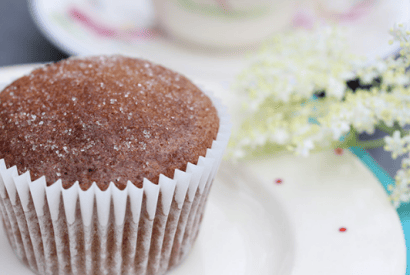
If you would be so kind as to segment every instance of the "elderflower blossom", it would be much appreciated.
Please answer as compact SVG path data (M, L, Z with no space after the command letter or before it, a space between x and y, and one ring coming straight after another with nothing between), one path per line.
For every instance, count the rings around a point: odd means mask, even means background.
M269 149L280 150L288 148L302 155L306 155L315 148L322 148L331 133L327 130L307 122L315 119L311 114L317 111L318 115L323 108L310 101L317 92L326 91L326 105L343 98L347 89L345 82L354 76L353 72L358 64L363 63L361 58L356 57L348 51L346 42L342 32L334 27L320 27L311 32L302 30L283 35L277 35L265 43L259 53L252 58L250 67L240 75L235 87L245 98L244 102L246 118L237 136L233 138L234 149L232 155L246 156L246 153L265 144L260 141L276 144ZM351 128L345 124L340 124L340 130L334 130L342 135ZM303 142L308 138L310 142Z
M400 169L397 173L395 178L395 182L396 181L394 186L389 186L390 192L391 190L390 198L393 204L396 208L400 206L401 203L408 203L410 200L410 187L409 189L410 181L410 169L406 168L408 169Z
M304 157L308 156L310 151L314 148L314 144L313 144L312 140L305 140L298 144L297 145L295 149L295 152L297 155L306 156Z
M394 41L396 41L400 43L401 50L400 51L401 59L404 65L404 67L406 67L410 66L410 32L405 24L402 23L397 25L390 29L390 33L393 37L393 40L389 42L394 43Z
M276 36L266 43L258 54L253 57L251 66L239 76L236 89L244 99L244 121L231 140L230 149L232 156L239 158L254 154L264 154L287 149L299 155L306 156L313 151L342 146L361 146L357 135L364 132L372 135L376 128L391 134L372 145L383 146L385 150L391 152L393 159L410 151L410 133L402 129L410 123L410 74L406 72L410 64L410 34L405 25L398 24L390 32L395 40L401 47L400 55L378 60L370 65L366 65L365 59L349 54L342 32L338 28L321 27L311 31L298 31ZM403 160L401 169L397 172L395 184L389 187L393 204L397 207L403 202L410 202L410 157ZM357 83L357 87L350 86L349 82Z
M406 203L410 202L410 157L402 159L402 167L397 173L395 177L395 184L388 187L390 194L390 198L393 204L397 209L402 203ZM410 141L406 141L409 143Z
M392 136L393 137L387 136L384 138L385 142L384 150L392 152L392 158L397 158L397 156L400 156L406 153L407 149L406 148L408 138L401 138L401 136L400 131L396 130Z
M264 44L260 52L251 59L252 65L239 76L238 90L248 94L249 98L255 104L252 109L258 108L266 99L270 98L277 101L288 102L294 99L309 99L316 91L326 90L328 95L340 99L344 96L345 89L345 81L353 76L354 62L357 58L346 50L347 46L343 33L333 27L322 27L310 32L303 30L292 32L286 35L279 35L275 36Z
M365 84L372 84L376 79L382 75L383 79L383 83L382 88L384 89L393 86L407 85L410 81L410 75L405 74L406 68L410 66L410 32L404 24L398 24L390 30L390 34L392 35L394 40L390 41L392 43L397 42L401 48L400 53L400 58L396 58L396 56L390 56L383 60L378 60L371 66L361 68L357 73L361 80Z

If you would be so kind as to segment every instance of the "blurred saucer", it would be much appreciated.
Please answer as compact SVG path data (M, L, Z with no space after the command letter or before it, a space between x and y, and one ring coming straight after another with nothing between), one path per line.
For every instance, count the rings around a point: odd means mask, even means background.
M155 29L153 11L146 0L134 0L141 2L139 14L144 14L134 26L114 27L104 24L104 18L96 18L95 13L92 17L84 7L78 4L82 1L64 0L57 1L49 0L29 0L33 18L44 35L58 47L69 54L78 55L112 54L116 53L145 58L178 71L188 76L215 81L221 83L231 83L236 75L243 69L246 64L245 53L251 49L215 50L199 49L181 42L171 39ZM397 50L397 45L388 45L389 36L388 31L396 22L408 22L410 17L410 2L399 0L380 0L365 13L340 23L347 31L349 42L354 53L364 54L371 58L379 56L383 57ZM306 14L302 7L295 21L306 18Z

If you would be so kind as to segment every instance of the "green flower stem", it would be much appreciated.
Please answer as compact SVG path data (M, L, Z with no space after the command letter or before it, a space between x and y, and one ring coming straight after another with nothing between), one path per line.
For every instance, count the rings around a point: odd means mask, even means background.
M397 123L392 127L387 126L384 122L380 122L377 126L376 124L376 128L390 135L392 135L396 130L399 131L402 137L409 134L409 131L407 131L401 128Z
M359 147L366 149L369 149L381 147L385 145L385 143L384 138L381 138L373 140L364 141L360 141L356 132L353 128L345 138L344 141L340 143L337 147L340 148Z
M348 135L347 135L345 139L345 143L346 147L349 147L356 146L358 139L357 133L356 132L354 128L352 128Z
M385 123L382 122L377 125L376 124L376 128L386 133L391 135L392 134L393 134L396 129L394 128L396 127L390 127L385 124Z
M364 141L358 141L356 145L354 145L365 149L369 149L381 147L385 145L384 138L379 138L379 139Z
M352 129L346 136L343 141L338 144L337 148L341 148L345 149L351 147L351 146L355 146L356 143L357 145L357 137L356 133L354 129Z

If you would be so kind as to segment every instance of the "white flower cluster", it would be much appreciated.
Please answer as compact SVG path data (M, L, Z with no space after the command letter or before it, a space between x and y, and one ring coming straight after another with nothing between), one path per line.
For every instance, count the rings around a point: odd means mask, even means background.
M392 152L392 157L395 158L404 154L410 151L409 149L410 141L410 136L408 135L403 138L402 139L400 131L396 130L393 134L392 137L388 136L384 137L385 143L384 150Z
M291 101L293 96L306 100L319 90L326 90L328 96L332 96L338 99L342 98L346 89L345 81L353 77L354 64L362 64L359 59L348 52L343 33L334 27L321 27L312 31L300 30L283 35L275 36L264 44L259 53L252 57L251 66L240 75L239 79L238 88L248 94L252 101L251 109L254 110L268 98L278 101L287 102Z
M239 76L235 90L245 95L244 106L248 117L233 143L235 148L232 152L235 157L241 157L268 143L270 149L277 150L288 148L302 155L306 155L319 143L326 138L317 125L307 122L315 117L312 113L317 108L323 109L316 102L312 102L312 98L316 94L326 90L326 101L325 105L343 98L347 89L345 82L355 76L353 71L357 69L357 64L361 64L365 61L348 53L343 32L334 27L319 27L310 32L303 30L292 32L285 35L277 35L263 45L260 52L252 58L250 67ZM341 124L341 135L351 128Z
M300 155L306 156L312 151L338 147L362 146L368 148L384 146L385 151L391 151L393 159L410 152L410 135L402 128L410 123L410 78L406 70L410 65L410 33L404 25L398 25L391 30L394 39L403 47L399 56L377 61L372 66L365 66L367 60L355 56L349 53L341 30L329 27L319 27L310 32L305 30L297 31L284 35L278 35L264 45L259 53L253 57L251 66L241 74L235 88L244 97L245 117L242 126L233 138L231 145L231 154L237 158L252 155L271 153L278 150L288 149ZM396 184L390 187L392 200L397 207L401 202L410 200L410 156L404 160L402 169L397 173ZM364 132L372 135L376 128L392 135L380 140L364 142L358 140L357 135ZM349 81L358 83L358 87L354 88L348 85Z
M410 123L410 90L403 86L399 87L391 87L390 93L380 89L364 90L358 90L354 93L348 92L344 101L335 103L329 106L329 111L327 115L319 119L322 126L328 128L333 134L333 139L340 139L341 136L349 132L351 126L359 133L365 132L369 134L373 134L376 127L380 127L380 124L385 125L391 131L398 127L401 128Z
M395 180L395 185L390 185L389 187L390 193L391 191L390 197L393 203L393 204L396 208L400 206L402 202L403 203L407 203L410 202L410 158L407 158L402 161L402 169L399 170L396 175Z

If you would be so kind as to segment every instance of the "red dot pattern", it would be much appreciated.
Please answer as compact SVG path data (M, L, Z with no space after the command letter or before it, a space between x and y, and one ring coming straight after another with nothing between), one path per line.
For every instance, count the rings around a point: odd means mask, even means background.
M334 151L336 155L343 155L344 151L344 149L340 148L336 148Z

